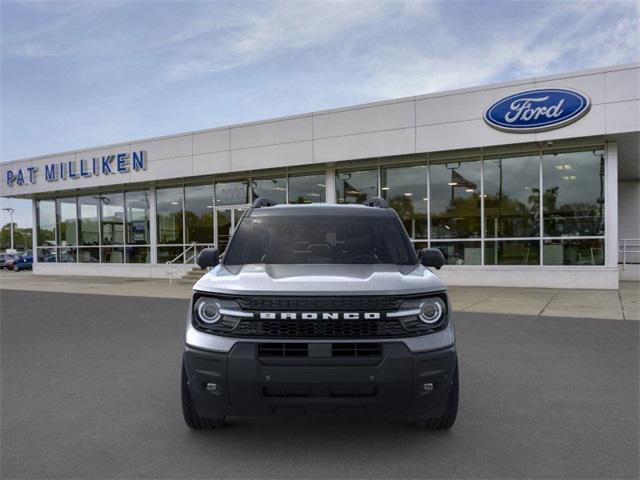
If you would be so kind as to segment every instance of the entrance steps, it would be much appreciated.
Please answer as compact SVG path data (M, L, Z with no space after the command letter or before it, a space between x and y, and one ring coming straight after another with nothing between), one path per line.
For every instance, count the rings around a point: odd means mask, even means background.
M188 270L186 270L182 277L178 278L176 281L181 284L189 284L193 285L207 272L199 267L195 267Z

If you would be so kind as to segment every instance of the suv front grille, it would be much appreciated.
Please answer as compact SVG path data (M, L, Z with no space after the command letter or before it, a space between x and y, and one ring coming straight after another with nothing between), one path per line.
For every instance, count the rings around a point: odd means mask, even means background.
M387 337L398 337L407 336L408 332L399 320L383 320L379 321L369 320L245 320L241 321L233 332L233 336L258 337L303 338L324 338L328 337L339 338L364 338Z
M330 357L348 357L352 358L373 357L382 357L382 343L373 343L361 342L359 343L335 343L326 345L329 347L328 353ZM280 358L293 357L309 357L314 355L309 353L309 343L258 343L258 357Z
M332 346L332 357L380 357L382 354L382 345L379 343L334 343Z
M260 343L258 346L258 356L263 357L308 357L308 343Z
M330 297L280 297L256 296L254 297L239 297L235 299L243 310L272 311L373 311L398 310L403 299L398 297L380 296Z

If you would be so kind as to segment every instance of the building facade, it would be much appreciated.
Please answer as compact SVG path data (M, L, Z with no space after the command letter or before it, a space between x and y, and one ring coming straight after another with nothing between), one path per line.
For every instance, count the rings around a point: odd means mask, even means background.
M1 196L33 199L35 274L155 277L181 276L196 251L212 244L224 249L240 217L255 198L264 197L283 203L358 203L374 196L384 197L399 214L416 248L431 247L442 249L448 264L438 273L448 284L585 288L617 288L619 279L638 279L638 254L625 253L625 266L620 265L620 243L640 239L640 64L634 64L577 72L362 105L19 160L2 164Z

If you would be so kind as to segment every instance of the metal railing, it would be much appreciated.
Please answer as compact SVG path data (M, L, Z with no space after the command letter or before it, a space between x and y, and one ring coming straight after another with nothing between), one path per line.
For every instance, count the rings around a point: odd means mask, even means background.
M636 264L640 263L640 239L619 239L619 262L622 266L624 270L627 264ZM635 259L632 258L637 255Z
M169 281L171 285L172 281L173 275L188 265L196 265L197 255L197 247L196 243L192 243L192 244L185 248L182 253L178 255L173 259L165 263L166 267L166 272L169 277ZM183 260L179 263L178 262L179 260Z

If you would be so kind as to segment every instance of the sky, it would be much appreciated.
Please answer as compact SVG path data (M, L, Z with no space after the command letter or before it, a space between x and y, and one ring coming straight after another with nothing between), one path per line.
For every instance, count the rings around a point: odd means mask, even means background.
M0 1L1 30L0 95L0 161L257 120L348 105L640 60L640 0L600 1L455 1L157 1L145 0L111 1ZM22 227L31 225L30 202L2 199L2 207L16 208L15 218ZM0 226L8 221L8 213L0 210Z

